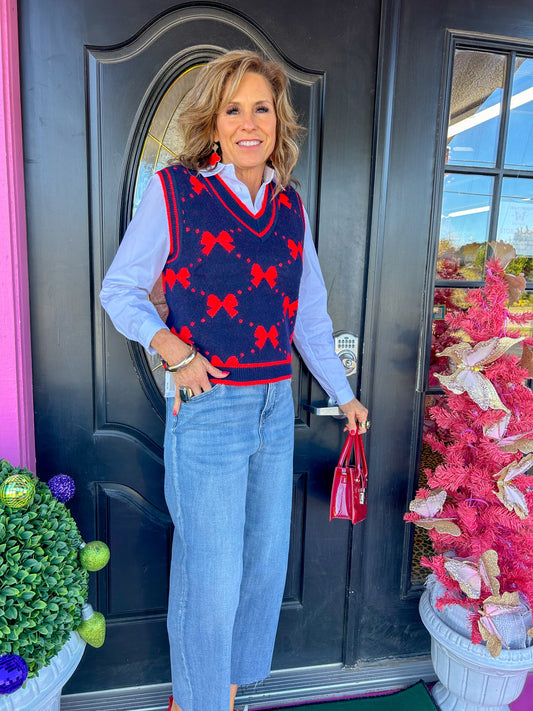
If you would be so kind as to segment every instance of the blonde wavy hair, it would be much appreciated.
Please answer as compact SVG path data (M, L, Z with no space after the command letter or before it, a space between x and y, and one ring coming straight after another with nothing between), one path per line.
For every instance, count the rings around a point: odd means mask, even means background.
M248 72L255 73L264 77L271 87L276 115L276 141L274 150L268 162L275 170L278 178L276 195L291 181L297 183L291 176L299 155L297 140L304 129L298 125L296 114L290 102L288 80L284 71L279 63L264 59L257 53L245 50L234 50L226 53L202 66L194 85L185 98L183 110L179 121L183 146L178 162L192 171L209 168L209 160L212 155L217 115L226 96L230 100L236 91L244 75Z

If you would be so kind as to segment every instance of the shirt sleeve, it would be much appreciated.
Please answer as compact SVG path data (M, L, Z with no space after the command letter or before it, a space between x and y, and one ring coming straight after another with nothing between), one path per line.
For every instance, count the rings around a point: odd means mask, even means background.
M114 259L103 281L100 297L101 303L117 330L128 338L140 342L152 355L157 352L149 345L155 333L166 326L158 314L156 308L148 298L166 262L169 252L169 227L163 190L158 176L153 176L149 182L133 218L128 227Z
M305 225L303 269L299 294L299 301L293 340L296 347L310 371L330 397L340 404L344 404L353 399L354 395L346 376L344 368L334 348L332 323L327 311L327 293L313 241L307 214L305 212Z

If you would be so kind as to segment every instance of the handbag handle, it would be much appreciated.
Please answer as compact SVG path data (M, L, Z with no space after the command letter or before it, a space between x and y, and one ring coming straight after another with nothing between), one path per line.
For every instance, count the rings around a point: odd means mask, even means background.
M343 467L349 463L351 455L352 447L354 450L354 457L356 465L362 464L362 468L366 477L367 467L366 458L362 441L362 436L359 432L359 423L357 423L355 434L348 433L348 434L339 459L338 466Z
M344 467L349 460L351 455L351 451L354 446L355 434L354 436L349 432L339 458L338 465L340 467Z
M355 436L355 441L354 445L355 451L355 460L357 467L362 473L364 481L363 482L363 486L366 486L367 472L368 471L365 453L362 441L362 437L358 432Z

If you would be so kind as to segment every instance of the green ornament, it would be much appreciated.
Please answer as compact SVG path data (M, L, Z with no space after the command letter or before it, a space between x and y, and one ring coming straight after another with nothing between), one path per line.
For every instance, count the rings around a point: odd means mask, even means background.
M84 544L81 548L79 555L81 565L88 571L93 572L101 570L108 562L110 558L110 551L107 545L101 541L91 541L91 542Z
M32 502L35 492L35 484L31 478L25 475L19 474L15 474L6 478L0 487L0 502L12 508L22 508L28 505Z
M82 620L77 630L82 639L95 648L99 648L104 644L106 631L106 623L103 614L94 611L91 605L84 603L82 611Z

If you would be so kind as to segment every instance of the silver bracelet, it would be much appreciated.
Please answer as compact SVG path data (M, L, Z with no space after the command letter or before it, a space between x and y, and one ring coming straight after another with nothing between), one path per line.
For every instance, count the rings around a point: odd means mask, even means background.
M166 367L167 371L172 372L170 373L175 373L180 371L189 365L195 357L197 353L197 348L193 345L191 347L191 351L187 357L180 362L176 364L171 366L167 364Z

